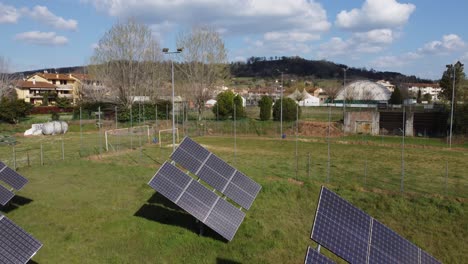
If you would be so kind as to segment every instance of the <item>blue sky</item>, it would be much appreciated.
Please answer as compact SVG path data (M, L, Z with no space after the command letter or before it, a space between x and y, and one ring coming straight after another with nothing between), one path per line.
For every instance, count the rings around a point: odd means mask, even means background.
M0 55L9 59L12 71L19 71L81 65L86 65L93 52L93 48L106 31L117 21L132 17L149 26L162 47L174 47L175 36L182 30L187 30L193 25L209 25L219 30L225 40L230 61L243 60L252 56L291 56L296 55L313 60L324 59L357 67L388 71L396 71L425 78L439 79L446 65L460 60L464 63L468 62L468 34L466 13L468 1L454 0L253 0L105 0L0 0L0 31L2 38L0 45Z

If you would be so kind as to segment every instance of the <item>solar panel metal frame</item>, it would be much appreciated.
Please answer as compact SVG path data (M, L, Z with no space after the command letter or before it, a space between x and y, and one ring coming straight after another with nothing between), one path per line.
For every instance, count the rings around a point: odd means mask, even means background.
M4 186L0 185L0 205L4 206L13 198L15 194L6 188Z
M261 189L261 185L257 183L238 170L228 164L214 154L203 147L199 144L186 136L175 151L171 155L171 159L194 174L214 188L225 195L244 208L248 210L251 206L256 197Z
M16 190L21 190L28 181L26 178L19 174L14 170L5 165L4 163L0 161L0 180L6 183L11 186Z
M223 199L214 192L210 190L176 167L169 162L165 162L159 169L153 177L148 183L152 188L170 200L229 241L232 240L245 217L245 213Z
M350 263L366 263L368 252L368 244L370 233L370 226L371 218L361 210L355 207L348 202L322 186L313 227L310 238ZM348 220L354 216L359 218L363 221L367 220L369 223L354 223ZM335 203L338 205L327 207L327 203L331 205ZM343 212L348 214L343 216Z
M307 251L304 262L306 264L334 264L336 263L325 256L321 254L317 251L309 246L307 250Z
M361 210L334 193L322 186L311 234L311 239L333 252L340 257L351 263L379 263L383 262L388 263L441 263L430 255L386 226L371 217ZM346 232L353 233L352 229L353 221L355 225L361 223L360 231L363 235L361 237L360 242L365 241L367 236L367 250L366 259L363 260L362 251L359 259L354 258L353 253L356 252L356 241L350 241L345 237L335 234L337 231L342 233ZM327 195L337 202L342 204L336 208L322 208L327 206L326 199L331 199ZM351 210L360 215L360 221L352 217L347 217L346 212ZM322 218L328 218L329 221L322 223ZM318 233L323 232L327 236L321 237ZM356 231L353 235L356 236Z
M3 215L0 215L0 263L26 263L39 251L43 244L40 242L13 222Z

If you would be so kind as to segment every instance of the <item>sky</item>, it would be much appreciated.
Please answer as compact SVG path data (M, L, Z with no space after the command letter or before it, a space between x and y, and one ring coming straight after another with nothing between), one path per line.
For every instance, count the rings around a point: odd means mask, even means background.
M0 56L9 60L11 72L50 68L86 65L101 37L117 22L132 18L147 25L162 47L175 48L175 39L178 33L197 25L207 25L216 29L222 36L228 51L229 61L243 61L252 56L268 57L283 56L298 56L312 60L327 60L353 67L372 69L383 71L395 71L424 78L437 79L441 77L446 65L460 60L465 65L468 61L468 33L466 12L468 5L466 0L270 0L65 0L0 0Z

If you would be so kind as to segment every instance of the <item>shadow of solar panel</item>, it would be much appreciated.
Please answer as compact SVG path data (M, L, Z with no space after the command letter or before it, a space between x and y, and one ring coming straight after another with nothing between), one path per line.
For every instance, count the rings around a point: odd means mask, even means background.
M306 256L304 264L333 264L336 262L334 262L323 255L321 254L317 251L309 247L308 247Z
M318 243L333 252L347 261L351 263L366 263L368 252L368 246L371 218L363 212L332 192L322 187L320 198L312 231L311 238Z
M0 162L0 180L1 180L11 186L16 190L20 190L28 181L27 179L5 165L4 163Z
M202 222L228 240L232 240L244 218L245 214L231 204L222 199L214 192L210 190L186 174L170 163L165 162L148 184L154 189Z
M409 263L419 263L419 248L376 220L373 220L371 245L369 263L382 263L383 260L387 263L402 263L400 264Z
M0 185L0 205L4 206L14 197L14 193L13 193L4 187L5 186Z
M426 252L422 250L421 251L421 264L441 264L441 262L440 262L432 256Z
M0 216L0 263L27 263L36 253L42 246L40 242L4 216Z
M225 162L214 154L210 152L194 141L187 137L186 136L174 153L171 155L171 159L202 179L204 181L214 188L219 191L244 208L249 209L261 188L259 184L249 178Z

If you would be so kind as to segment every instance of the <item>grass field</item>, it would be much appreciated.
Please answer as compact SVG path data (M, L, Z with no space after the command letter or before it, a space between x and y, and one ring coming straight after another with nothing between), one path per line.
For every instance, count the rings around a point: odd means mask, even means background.
M230 136L209 136L193 138L261 184L263 188L233 240L229 244L209 229L200 237L195 220L149 187L147 183L161 164L169 157L172 148L149 144L137 149L80 158L80 133L73 132L54 138L18 138L19 145L34 145L40 140L66 142L67 158L42 166L21 167L19 172L31 180L7 208L1 209L7 216L42 242L44 246L33 259L39 263L279 263L302 263L307 246L316 246L309 238L320 186L324 184L355 205L445 263L466 263L468 228L468 172L465 165L468 159L466 148L450 150L433 144L427 147L417 140L406 149L405 193L400 193L400 150L397 139L380 144L380 138L371 138L365 145L360 137L332 141L331 148L330 178L327 184L327 145L325 139L299 138L297 164L295 156L296 141L254 136L239 137L236 141L236 153L233 152L234 139ZM11 157L10 148L0 148L0 159ZM450 165L450 174L446 185L444 176L446 159ZM324 249L325 254L340 261ZM364 175L364 160L368 164ZM310 168L308 161L309 152L311 157Z

